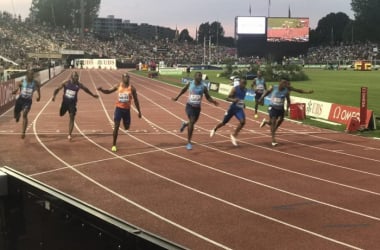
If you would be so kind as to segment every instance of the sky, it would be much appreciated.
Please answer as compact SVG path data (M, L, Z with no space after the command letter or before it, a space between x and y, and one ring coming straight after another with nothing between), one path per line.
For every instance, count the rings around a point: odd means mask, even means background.
M270 17L287 17L289 6L292 17L310 17L310 28L316 28L319 20L331 12L335 13L340 12L346 13L351 19L355 18L351 9L351 0L185 0L101 0L101 4L99 17L106 17L109 15L138 24L145 23L181 30L188 29L191 36L195 37L196 28L203 23L217 21L221 23L225 31L225 36L234 36L234 24L236 16L250 16L249 10L251 7L251 16L268 16L268 12ZM27 17L32 0L0 0L0 10L16 14L20 14L23 18Z

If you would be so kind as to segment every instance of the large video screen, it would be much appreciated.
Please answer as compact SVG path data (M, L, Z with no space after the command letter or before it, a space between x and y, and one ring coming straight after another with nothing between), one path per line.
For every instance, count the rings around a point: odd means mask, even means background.
M309 18L298 18L276 17L270 17L267 21L267 41L270 42L309 42Z
M236 17L236 33L239 35L265 35L266 33L266 17L256 17L251 16L247 17Z

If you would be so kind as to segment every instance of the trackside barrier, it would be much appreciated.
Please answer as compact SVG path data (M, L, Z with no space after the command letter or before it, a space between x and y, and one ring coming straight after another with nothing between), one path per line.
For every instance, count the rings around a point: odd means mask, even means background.
M2 167L0 171L0 249L4 250L57 249L81 250L86 249L96 250L151 249L185 249L185 248L141 229L79 200L52 188L40 182L7 167Z
M360 128L361 127L359 119L355 117L351 117L347 123L346 128L346 132L350 133L358 131Z
M306 119L306 104L304 103L293 103L295 104L290 104L289 110L290 109L289 115L291 119L299 120L303 120Z
M11 80L10 80L3 82L0 83L0 115L3 114L3 113L14 105L16 97L12 93L15 88L15 80L13 79Z

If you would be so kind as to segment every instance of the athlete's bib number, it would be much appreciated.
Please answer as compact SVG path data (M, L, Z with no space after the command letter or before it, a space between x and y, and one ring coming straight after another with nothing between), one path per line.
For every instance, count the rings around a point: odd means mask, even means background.
M69 99L74 99L76 94L76 91L70 90L71 89L66 89L65 93L65 97Z
M240 100L236 103L237 107L242 108L244 108L244 101L242 100Z
M256 92L259 93L263 93L264 89L264 86L262 85L257 85L256 88Z
M130 102L129 101L129 94L125 93L119 93L119 102L124 103Z
M200 104L201 100L201 95L199 95L191 94L189 99L190 101L190 103L195 104Z
M285 104L284 103L284 99L282 98L278 98L274 97L272 100L272 104L278 106Z
M21 92L21 96L24 98L30 98L32 96L33 90L32 88L22 88Z

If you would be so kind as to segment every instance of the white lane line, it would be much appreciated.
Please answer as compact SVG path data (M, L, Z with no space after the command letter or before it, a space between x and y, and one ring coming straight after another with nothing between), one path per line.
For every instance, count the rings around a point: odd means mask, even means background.
M175 94L179 93L178 92L174 92L173 89L175 86L169 84L156 79L150 79L148 80L142 77L135 74L135 76L136 76L140 77L143 81L147 83L152 83L149 81L155 81L161 83L160 85L155 85L155 89L160 88L166 91L164 93L171 92ZM367 146L353 143L350 143L342 141L332 139L313 135L311 134L318 134L321 132L316 132L314 133L310 133L310 136L313 136L323 140L331 141L344 144L347 144L351 146L359 147L364 148L368 148ZM211 104L206 102L205 104L211 107L219 109L224 110L224 109L220 107L216 107ZM283 127L279 130L287 131L291 132L295 130L292 129L287 129ZM329 129L328 134L340 134L340 132L330 131ZM247 116L247 120L249 120L255 122L259 124L259 122ZM318 128L307 126L309 125L304 125L302 126L307 127L311 129L316 129ZM142 87L147 88L145 85L139 85L139 87ZM373 150L380 150L380 148L373 148ZM211 117L204 113L202 113L202 115L206 115L209 117ZM350 135L353 136L355 135ZM324 148L319 148L322 149Z
M213 168L209 166L186 158L167 151L156 146L146 142L132 135L129 135L134 139L158 149L164 152L179 158L189 161L193 163L216 171L231 176L256 184L275 190L301 198L309 200L321 204L335 208L358 215L379 221L380 221L380 218L375 217L357 212L329 204L325 203L305 197L289 192L269 186L265 184L260 183L234 175L230 173ZM339 244L337 240L315 233L299 227L265 215L251 210L240 206L209 194L204 192L188 186L166 177L156 173L148 169L142 168L141 169L166 180L169 181L198 193L217 200L232 206L265 218L288 226L311 234L318 237L322 236L321 238L332 241ZM183 139L183 138L175 134L170 133L170 131L167 131L168 133ZM144 117L143 118L149 123L154 123ZM111 119L106 111L105 113L109 120ZM125 161L130 162L130 161L123 158L121 160ZM156 124L156 126L165 131L165 130ZM149 100L149 98L143 97ZM95 145L97 143L93 142ZM340 243L347 244L342 242ZM139 95L141 96L141 92ZM355 248L357 247L351 246ZM176 116L175 114L172 115Z
M277 188L258 182L233 174L228 172L217 169L210 166L187 158L165 150L158 147L142 140L130 134L130 136L137 140L150 146L161 150L162 151L181 159L188 161L195 164L215 171L227 175L255 184L274 190L287 194L300 198L305 199L324 205L344 211L354 214L369 218L375 220L380 221L380 218L337 206L317 200L290 192ZM345 187L359 191L365 192L380 196L380 194L369 190L360 189L355 187L335 182L330 181L320 178L281 168L273 165L248 158L241 156L236 155L232 153L208 146L204 144L197 144L203 147L234 157L237 157L249 161L261 164L270 167L288 172L315 179L325 182ZM169 131L166 132L181 139L185 140L187 139L183 138L176 134L174 134ZM157 124L156 126L163 130L165 130ZM140 96L144 95L139 94ZM164 110L166 109L162 107ZM171 112L167 110L167 112ZM145 117L142 119L146 119Z
M300 155L293 154L281 151L275 150L271 148L266 147L255 144L244 142L245 143L251 146L274 152L290 156L297 158L314 162L342 169L351 171L376 177L380 177L380 174L373 173L366 171L360 170L339 165L323 161L318 160L313 158L300 156ZM155 105L157 105L176 118L181 119L180 117L176 115L172 112L168 110L164 107L158 104ZM145 86L142 86L146 89L166 98L170 98L169 97L149 88ZM311 147L314 148L314 147L306 144L298 143L293 142L285 139L279 139L281 140L293 143L307 147ZM378 160L362 157L354 155L348 155L351 156L374 161L378 161ZM315 148L326 151L331 152L333 151L329 150L323 148L315 147ZM205 115L211 119L218 120L213 117L207 114L203 114L201 115ZM145 96L143 96L143 97L152 102L153 100L150 99ZM346 153L340 152L333 152L336 153L340 153L346 155ZM209 130L203 128L208 134ZM201 128L201 125L196 127ZM185 104L179 103L183 106Z

